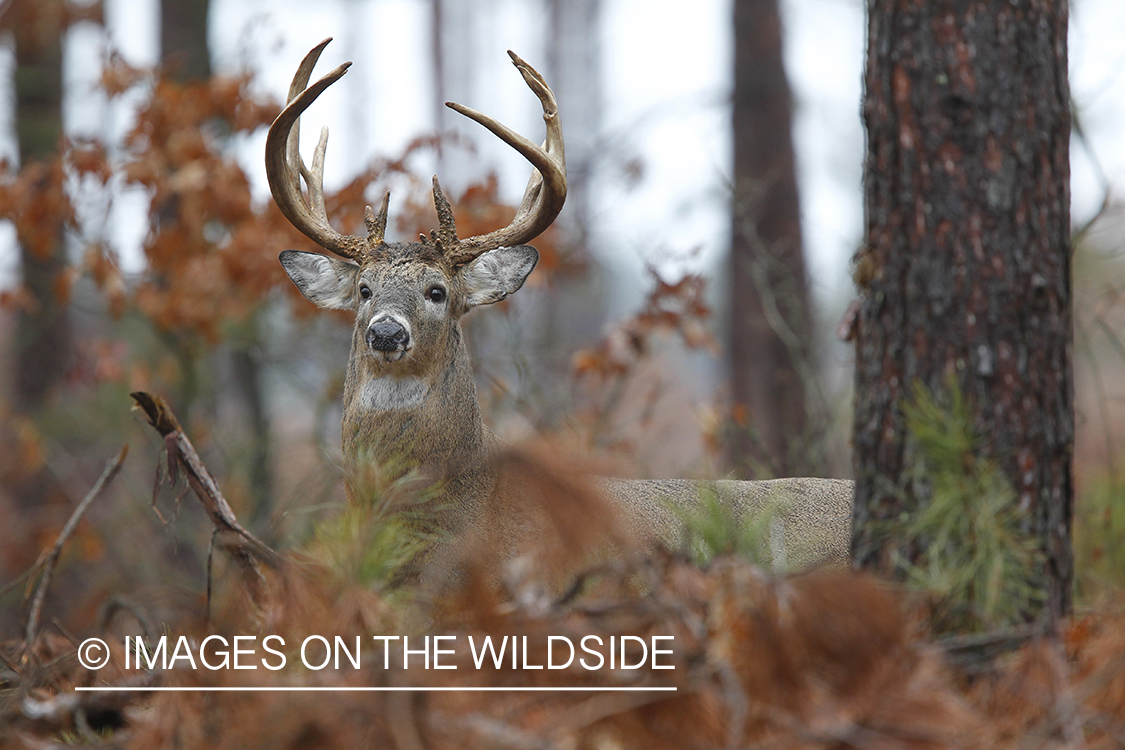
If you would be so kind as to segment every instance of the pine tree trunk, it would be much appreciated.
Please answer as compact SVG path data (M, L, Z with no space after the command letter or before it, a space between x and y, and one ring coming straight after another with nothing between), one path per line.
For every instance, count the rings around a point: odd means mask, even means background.
M805 474L814 468L808 449L805 381L811 371L809 358L811 325L791 134L790 93L782 61L782 33L776 0L734 0L735 49L733 107L734 175L730 264L730 327L731 391L736 410L727 451L732 465L742 476Z
M1070 610L1073 573L1070 540L1072 497L1071 456L1074 436L1071 361L1071 298L1068 147L1070 124L1067 73L1067 1L1041 0L1031 3L994 3L987 0L936 0L930 3L870 0L864 115L869 139L865 176L866 240L856 262L856 282L864 296L857 329L854 469L857 483L854 554L861 565L888 568L897 541L879 534L877 522L895 518L904 511L903 476L911 455L900 406L918 380L937 393L952 372L972 406L988 455L999 463L1015 490L1028 529L1045 553L1045 568L1031 575L1046 594L1047 615L1054 619ZM911 559L918 550L897 550ZM1045 613L1026 612L1028 620Z

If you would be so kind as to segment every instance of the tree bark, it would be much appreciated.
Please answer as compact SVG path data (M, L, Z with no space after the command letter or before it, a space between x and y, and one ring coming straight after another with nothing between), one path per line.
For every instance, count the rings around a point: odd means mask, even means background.
M870 0L864 117L869 137L865 170L866 238L854 271L863 298L857 331L854 472L857 481L853 551L859 565L888 568L897 542L878 533L876 522L896 518L907 509L903 488L911 451L900 406L917 380L937 392L952 372L972 406L987 455L999 464L1014 488L1028 528L1045 553L1046 566L1031 575L1046 594L1047 617L1056 618L1070 611L1073 573L1070 539L1072 498L1071 456L1074 436L1071 363L1071 298L1068 149L1070 122L1067 71L1067 1L998 4L984 0ZM913 560L918 550L897 550ZM1045 613L1026 612L1028 620Z
M807 473L813 462L809 460L805 381L809 374L810 315L791 134L790 93L782 61L782 33L776 0L734 0L735 49L733 107L734 166L730 271L730 330L731 390L736 412L727 451L732 464L742 475Z

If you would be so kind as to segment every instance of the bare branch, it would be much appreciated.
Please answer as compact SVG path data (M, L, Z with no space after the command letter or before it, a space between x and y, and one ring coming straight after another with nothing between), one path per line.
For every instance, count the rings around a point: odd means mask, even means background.
M282 556L241 526L215 480L198 455L193 445L184 433L173 412L160 396L143 392L135 392L130 394L151 425L165 440L166 445L175 447L175 456L169 450L169 464L177 463L214 526L221 546L245 568L253 568L254 561L260 561L271 567L278 567L282 562Z
M43 560L43 571L33 598L25 631L25 643L29 653L36 638L41 610L57 562L63 548L74 532L82 516L93 501L116 475L120 469L127 455L129 446L125 443L116 456L108 461L100 477L85 497L74 510L54 544Z

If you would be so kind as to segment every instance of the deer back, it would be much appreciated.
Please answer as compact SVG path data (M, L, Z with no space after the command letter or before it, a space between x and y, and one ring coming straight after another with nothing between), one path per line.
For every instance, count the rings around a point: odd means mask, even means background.
M824 565L847 566L850 558L854 482L848 480L813 478L783 478L757 481L723 480L706 481L688 480L630 480L608 479L603 482L604 491L620 509L627 525L641 539L677 548L683 544L685 527L695 518L713 511L707 500L712 500L725 509L721 520L742 528L756 526L756 537L768 547L757 551L761 559L769 561L778 570L800 570Z

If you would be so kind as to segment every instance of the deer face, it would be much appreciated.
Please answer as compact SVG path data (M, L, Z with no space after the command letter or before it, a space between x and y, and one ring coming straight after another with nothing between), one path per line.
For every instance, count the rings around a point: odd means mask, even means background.
M354 310L356 317L352 350L371 360L371 366L381 372L421 375L432 370L431 364L447 361L441 354L451 349L451 336L462 315L475 306L496 303L519 289L538 261L538 251L528 246L502 247L484 253L464 265L455 268L425 243L384 243L361 266L313 253L289 250L281 253L280 260L290 278L305 297L322 308Z
M540 75L511 51L513 63L541 102L548 137L540 147L484 114L456 104L447 105L484 126L527 158L534 168L516 215L507 227L482 235L460 238L457 234L453 212L434 177L433 191L440 227L413 243L388 243L383 240L390 196L385 196L378 214L366 207L367 236L343 235L333 229L327 217L323 192L323 171L328 132L324 127L310 167L305 165L298 151L300 116L325 89L345 74L350 62L340 66L309 86L307 81L328 39L309 52L300 64L292 82L287 105L271 126L266 140L266 173L278 208L303 233L324 248L352 262L292 250L281 253L280 262L301 293L320 307L356 311L352 362L367 374L401 376L427 375L443 368L462 349L457 321L472 307L497 302L520 288L539 258L535 250L522 244L543 233L562 209L567 190L563 144L555 97ZM307 189L307 199L301 188L302 179Z

